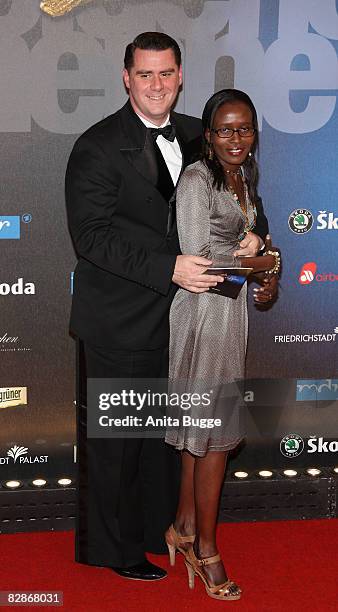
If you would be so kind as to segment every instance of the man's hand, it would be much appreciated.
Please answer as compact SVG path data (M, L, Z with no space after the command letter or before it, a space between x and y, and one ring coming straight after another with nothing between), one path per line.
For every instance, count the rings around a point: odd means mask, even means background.
M179 255L177 257L172 281L183 288L194 293L202 293L208 291L209 287L216 286L218 282L223 282L224 278L222 276L210 275L204 274L204 273L212 263L212 261L203 257L188 255Z
M239 243L239 250L234 252L234 256L246 256L255 257L264 243L262 239L257 235L252 232L248 232L244 239Z

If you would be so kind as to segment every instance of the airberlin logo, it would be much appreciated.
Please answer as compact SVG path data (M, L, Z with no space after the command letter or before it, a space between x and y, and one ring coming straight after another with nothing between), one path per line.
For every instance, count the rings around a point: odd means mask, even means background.
M312 262L307 262L309 263L304 264L301 270L299 277L299 283L305 285L303 284L308 284L312 282L317 269L317 267L316 263Z
M299 279L298 280L301 285L308 285L314 281L319 282L334 282L338 281L338 275L332 272L324 273L317 273L317 264L314 262L308 262L303 265L299 275Z

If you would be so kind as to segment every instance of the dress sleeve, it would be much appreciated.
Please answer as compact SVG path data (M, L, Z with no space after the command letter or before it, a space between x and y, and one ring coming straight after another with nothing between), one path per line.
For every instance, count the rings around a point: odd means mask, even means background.
M183 174L178 185L176 205L177 213L177 224L180 246L182 254L196 255L208 258L212 258L210 243L210 212L212 201L212 189L206 175L198 169L188 167Z

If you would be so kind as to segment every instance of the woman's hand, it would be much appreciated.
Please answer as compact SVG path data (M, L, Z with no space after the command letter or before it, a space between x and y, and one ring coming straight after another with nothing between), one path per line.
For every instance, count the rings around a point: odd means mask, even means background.
M239 249L234 252L234 256L246 257L250 256L251 257L256 257L263 244L262 239L257 235L250 231L246 235L244 239L239 243Z
M256 276L258 272L259 273L266 271L270 271L277 275L280 271L281 262L280 257L280 252L278 248L272 247L271 236L267 234L265 242L265 250L262 256L255 257L251 257L247 256L243 257L238 257L241 267L245 267L252 268L252 276Z
M260 288L254 288L254 302L257 304L265 304L270 303L276 300L278 296L278 276L274 274L269 275L264 273L264 275L255 275L255 279L262 285Z

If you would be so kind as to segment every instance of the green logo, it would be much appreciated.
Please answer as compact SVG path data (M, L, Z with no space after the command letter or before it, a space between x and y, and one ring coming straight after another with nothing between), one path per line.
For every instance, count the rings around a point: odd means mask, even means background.
M283 456L290 458L296 457L300 455L304 449L304 442L302 438L297 434L290 434L283 437L280 443L280 450Z
M313 223L313 215L309 210L305 209L295 209L289 216L288 223L290 228L294 233L301 234L305 233L311 230Z

